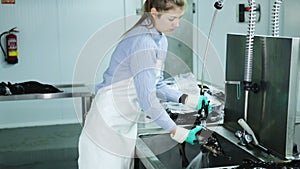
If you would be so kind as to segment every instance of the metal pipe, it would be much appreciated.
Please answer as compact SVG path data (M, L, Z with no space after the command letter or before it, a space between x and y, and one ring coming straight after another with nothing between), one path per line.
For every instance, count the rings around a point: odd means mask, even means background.
M245 90L245 98L244 113L244 118L246 122L247 120L248 116L247 118L248 114L248 102L249 94L249 90Z
M249 0L249 5L250 7L248 31L246 42L245 57L244 77L244 85L245 92L244 113L244 117L245 123L246 123L248 116L248 107L249 91L251 90L252 76L252 70L253 52L254 32L255 28L256 18L255 12L256 8L255 0ZM240 142L243 146L244 143L243 143L247 135L246 136L246 131L244 128L244 131L241 140L240 138Z

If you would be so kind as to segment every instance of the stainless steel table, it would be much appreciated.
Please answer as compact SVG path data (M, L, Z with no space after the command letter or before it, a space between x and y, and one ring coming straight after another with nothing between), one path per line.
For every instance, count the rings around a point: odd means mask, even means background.
M59 93L55 93L35 94L22 94L16 95L0 96L0 101L13 101L32 100L51 99L52 99L75 98L77 98L75 97L81 98L82 104L82 124L84 124L86 114L90 108L94 95L91 91L86 85L82 84L68 84L64 85L53 85L64 92Z

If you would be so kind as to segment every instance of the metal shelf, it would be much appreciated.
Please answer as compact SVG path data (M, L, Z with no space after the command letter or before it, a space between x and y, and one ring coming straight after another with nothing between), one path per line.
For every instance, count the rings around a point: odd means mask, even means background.
M94 95L91 91L86 85L82 84L65 84L63 85L56 85L54 86L64 92L58 93L49 93L23 94L2 96L0 96L0 101L14 101L33 100L54 99L75 98L79 97L82 101L82 123L84 123L86 113L87 113L91 105L91 103L94 97Z

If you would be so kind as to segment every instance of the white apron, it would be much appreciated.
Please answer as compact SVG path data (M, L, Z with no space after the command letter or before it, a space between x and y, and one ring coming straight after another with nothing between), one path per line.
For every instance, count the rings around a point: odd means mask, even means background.
M79 160L78 158L79 169L126 169L133 168L133 162L137 133L137 125L139 117L141 113L138 104L135 90L132 79L128 79L100 89L97 94L92 104L91 109L88 113L86 119L79 141Z
M113 84L100 89L97 94L86 117L86 121L79 139L79 157L78 161L79 169L130 169L134 167L133 161L137 134L137 123L143 123L143 121L139 122L140 116L145 117L141 114L141 110L138 104L136 91L134 86L133 77ZM157 58L155 67L156 76L156 84L160 78L163 67L163 60Z
M138 105L136 91L133 83L133 79L128 79L100 89L97 94L92 104L91 109L87 114L86 121L79 139L79 157L78 161L79 169L126 169L133 168L133 162L137 133L137 125L141 111Z

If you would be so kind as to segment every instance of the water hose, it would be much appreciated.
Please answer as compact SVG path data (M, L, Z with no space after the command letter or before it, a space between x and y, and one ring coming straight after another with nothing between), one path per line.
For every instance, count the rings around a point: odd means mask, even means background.
M212 20L210 27L208 36L206 44L205 52L203 58L201 74L201 83L200 94L202 95L205 93L202 90L204 86L204 69L206 61L208 50L210 39L212 31L216 17L218 10L221 10L223 8L224 0L220 0L216 2L215 3L214 5L215 9Z

